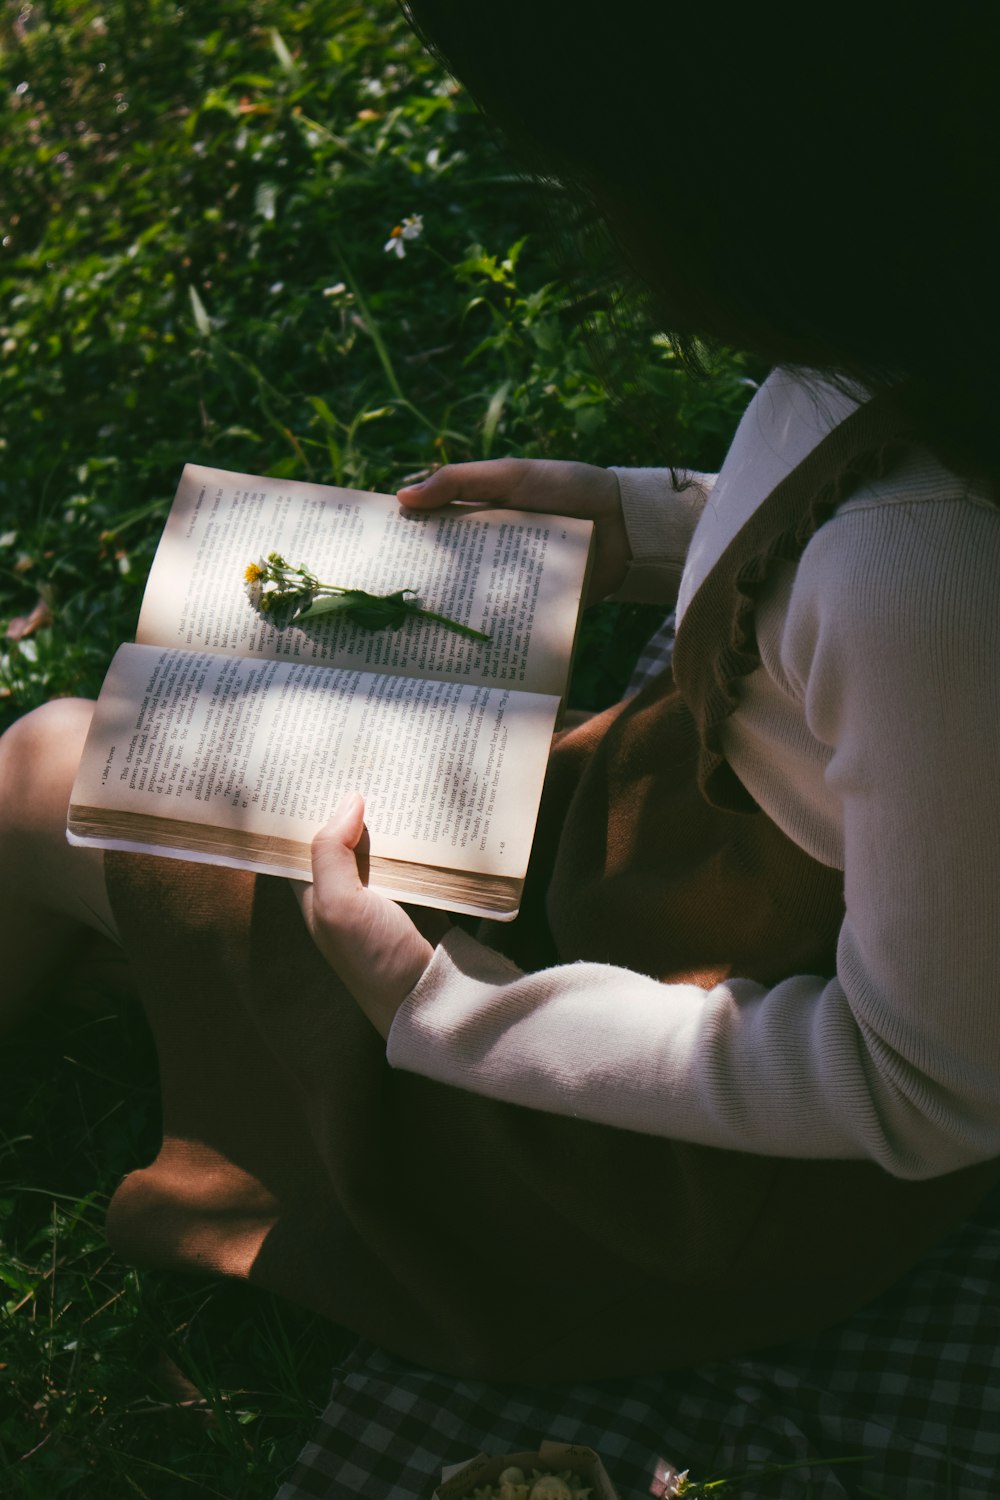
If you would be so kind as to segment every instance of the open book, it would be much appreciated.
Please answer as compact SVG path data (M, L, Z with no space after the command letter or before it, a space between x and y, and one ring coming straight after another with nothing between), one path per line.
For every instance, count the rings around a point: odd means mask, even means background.
M519 904L550 745L569 677L592 540L591 522L501 510L448 509L420 514L404 512L393 497L188 465L184 471L147 584L135 643L119 647L105 680L70 801L68 835L72 843L156 853L285 876L310 877L310 840L348 790L363 792L371 845L369 885L398 899L496 918L512 918ZM280 628L252 606L243 586L247 563L274 550L329 583L379 594L413 588L423 606L487 634L483 642L427 620L409 619L398 629L369 630L334 613Z

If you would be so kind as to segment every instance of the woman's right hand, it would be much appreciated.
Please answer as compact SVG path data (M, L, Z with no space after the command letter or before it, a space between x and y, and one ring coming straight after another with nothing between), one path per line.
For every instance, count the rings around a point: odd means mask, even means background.
M397 492L401 505L414 510L435 509L455 500L588 519L595 523L595 554L587 600L590 604L615 591L623 582L631 554L623 516L617 476L610 470L579 462L507 458L445 465L419 484L408 486Z

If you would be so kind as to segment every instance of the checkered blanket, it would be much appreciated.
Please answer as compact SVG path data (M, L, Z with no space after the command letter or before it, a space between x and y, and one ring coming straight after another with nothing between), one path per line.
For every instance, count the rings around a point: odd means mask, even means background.
M622 1500L671 1495L678 1471L689 1470L693 1485L729 1476L733 1482L715 1493L739 1500L980 1500L1000 1495L1000 1193L998 1188L974 1216L889 1291L837 1328L760 1355L657 1376L566 1386L514 1385L450 1379L402 1362L372 1345L360 1342L336 1376L329 1404L277 1500L429 1500L444 1467L479 1454L534 1450L547 1438L596 1448ZM648 643L628 689L633 693L668 660L673 638L672 616ZM864 1234L864 1224L844 1224L844 1235Z
M746 1500L985 1500L1000 1493L1000 1188L974 1216L886 1294L834 1330L759 1355L679 1373L561 1387L515 1386L449 1378L403 1363L369 1344L359 1344L336 1377L331 1399L278 1500L428 1500L445 1466L478 1454L534 1449L546 1438L587 1444L599 1452L622 1500L670 1494L670 1474L689 1468L692 1482L734 1475L723 1494ZM844 1234L864 1233L864 1225L845 1225Z
M630 697L636 694L655 676L662 671L671 663L676 633L676 615L671 611L644 645L634 667L624 696Z

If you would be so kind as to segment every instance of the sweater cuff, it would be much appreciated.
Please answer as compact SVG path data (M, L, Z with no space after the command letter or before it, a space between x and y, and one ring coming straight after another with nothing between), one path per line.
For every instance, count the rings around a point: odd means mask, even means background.
M623 583L612 598L619 601L671 604L675 601L691 537L716 477L691 470L655 468L611 468L619 483L623 515L633 558Z
M501 987L523 977L523 971L505 957L456 926L451 928L437 946L429 964L396 1013L387 1040L387 1058L389 1065L446 1082L452 1081L442 1065L436 1030L421 1025L420 1012L424 1005L434 1002L436 1027L455 1028L475 1014L477 997L485 1003Z

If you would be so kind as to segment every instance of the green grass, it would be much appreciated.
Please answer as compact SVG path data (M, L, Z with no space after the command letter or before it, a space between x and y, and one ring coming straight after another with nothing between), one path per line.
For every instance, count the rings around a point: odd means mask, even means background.
M479 116L418 48L389 3L348 5L341 0L197 0L183 10L164 0L96 6L55 2L5 12L0 39L8 107L0 158L0 620L27 616L41 599L53 622L0 648L0 724L53 694L95 693L116 642L131 636L155 540L184 461L388 490L437 462L511 453L616 462L717 464L747 393L745 360L725 357L714 381L689 382L670 344L639 334L625 363L610 329L608 297L597 281L569 290L555 276L534 192L522 183ZM394 225L419 212L426 228L402 261L382 249ZM604 368L620 376L609 391Z
M596 269L572 288L562 281L539 204L474 109L409 36L393 5L329 0L151 0L49 1L0 11L0 67L6 108L0 153L0 727L52 695L95 694L115 645L133 634L142 588L162 522L184 461L389 491L438 462L512 453L620 463L717 465L757 372L740 356L719 355L713 379L692 384L669 343L644 330L617 342L607 293ZM322 1404L346 1335L243 1288L135 1272L116 1263L103 1241L102 1212L120 1176L155 1151L159 1125L154 1056L140 1016L127 1003L84 1014L65 1005L65 985L5 1049L0 1107L0 1493L22 1499L271 1495ZM589 618L573 701L590 707L614 700L657 611L604 606ZM421 214L425 231L401 260L382 248L396 223Z
M32 1500L68 1495L104 1500L141 1495L270 1496L307 1434L312 1414L323 1405L333 1368L349 1342L342 1332L244 1287L202 1279L138 1273L117 1263L103 1239L103 1210L118 1178L155 1151L158 1127L155 1059L140 1015L134 1005L104 1003L99 989L89 1014L55 1001L5 1045L4 1086L0 1115L0 1212L3 1227L0 1398L0 1494Z

